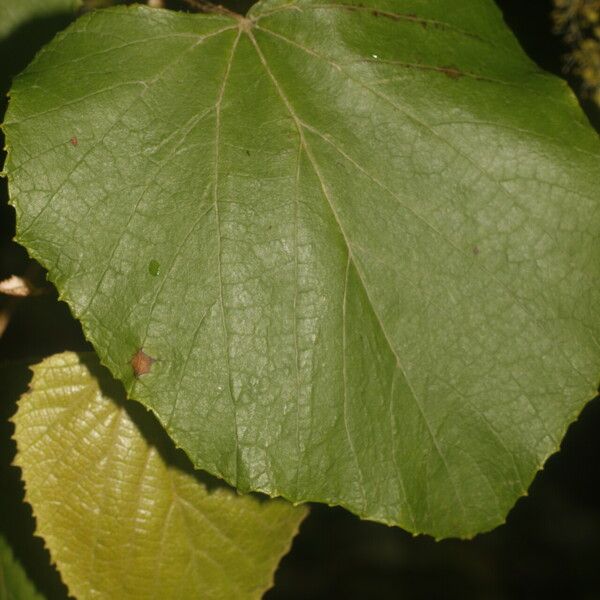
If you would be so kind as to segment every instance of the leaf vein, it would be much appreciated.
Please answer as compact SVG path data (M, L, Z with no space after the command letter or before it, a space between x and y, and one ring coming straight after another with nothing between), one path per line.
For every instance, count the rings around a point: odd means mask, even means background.
M344 74L362 88L383 100L406 117L422 127L428 132L450 148L459 156L475 168L504 194L514 202L514 198L511 192L471 158L455 147L444 137L439 134L429 125L396 103L386 95L371 88L359 80L352 77L336 62L282 35L261 27L259 29L299 48L309 54L326 62ZM532 315L530 311L519 299L514 291L505 283L481 264L481 262L477 262L477 267L507 292L517 306L532 319L540 331L548 334L546 327ZM337 150L376 184L389 193L400 202L402 201L394 193L340 149L335 146L329 138L315 128L303 122L298 117L298 121L304 127L312 131ZM466 253L447 236L437 229L413 209L405 205L413 214L440 236L440 238L457 250L462 256L467 257ZM559 345L558 350L566 364L587 383L595 383L588 380L584 376L569 359Z
M450 469L445 457L441 450L437 439L434 435L421 403L418 399L403 367L398 354L391 342L370 297L362 274L356 262L352 257L352 247L331 201L320 170L306 142L303 131L303 124L295 112L289 100L271 70L252 32L248 31L247 33L256 49L260 60L295 124L307 155L319 180L323 195L327 201L333 216L345 241L349 257L353 260L356 271L370 304L371 308L389 348L396 360L396 364L402 372L420 414L432 440L433 446L441 461L447 473L449 481L454 491L456 498L466 519L466 508Z
M221 319L224 338L226 363L228 374L228 388L233 410L236 449L235 450L235 464L233 478L234 486L238 481L239 459L239 434L237 416L237 407L234 392L230 354L230 343L225 310L223 290L222 253L222 241L221 224L219 208L219 158L221 115L221 106L234 57L243 30L239 29L231 50L215 108L216 116L215 151L214 160L215 164L213 188L214 200L214 209L217 233L217 255L219 290L219 300L221 311Z

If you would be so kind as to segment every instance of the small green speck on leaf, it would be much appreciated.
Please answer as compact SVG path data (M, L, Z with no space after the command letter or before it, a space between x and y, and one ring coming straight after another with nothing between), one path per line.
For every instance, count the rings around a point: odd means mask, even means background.
M153 259L154 260L151 260L148 266L148 270L151 276L158 276L160 272L160 264L157 260Z

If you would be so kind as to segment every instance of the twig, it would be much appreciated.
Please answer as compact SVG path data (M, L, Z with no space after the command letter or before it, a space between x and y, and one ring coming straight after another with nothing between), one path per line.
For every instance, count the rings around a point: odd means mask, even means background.
M14 275L4 280L0 281L0 294L16 297L23 297L37 295L44 292L40 288L36 288L32 283L23 277Z
M0 293L7 296L20 297L35 296L49 293L51 289L50 285L46 282L41 283L41 278L43 271L39 264L32 261L21 276L17 275L13 275L6 279L0 281Z
M35 283L40 277L43 271L41 267L37 262L31 261L22 276L18 276L14 275L0 282L0 294L7 297L0 307L0 338L4 334L10 323L12 317L20 301L23 297L39 295L50 292L51 288L49 284L43 285L39 285Z

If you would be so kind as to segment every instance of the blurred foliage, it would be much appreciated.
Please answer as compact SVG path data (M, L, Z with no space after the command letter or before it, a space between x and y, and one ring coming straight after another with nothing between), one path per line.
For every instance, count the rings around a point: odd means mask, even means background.
M565 41L570 48L567 54L567 68L581 78L583 93L588 94L599 107L600 105L600 0L554 0L555 8L553 15L557 32L564 36Z

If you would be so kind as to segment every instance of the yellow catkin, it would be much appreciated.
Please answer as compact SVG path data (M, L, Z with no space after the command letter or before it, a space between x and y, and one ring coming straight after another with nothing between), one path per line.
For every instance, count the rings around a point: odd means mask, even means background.
M556 31L560 33L570 48L567 58L567 68L582 79L582 94L592 99L600 106L600 0L554 0L554 6L553 17Z

